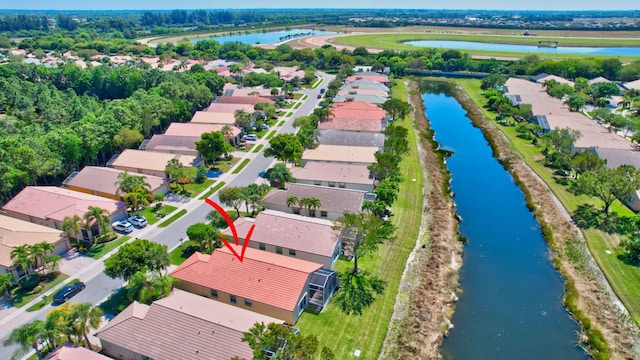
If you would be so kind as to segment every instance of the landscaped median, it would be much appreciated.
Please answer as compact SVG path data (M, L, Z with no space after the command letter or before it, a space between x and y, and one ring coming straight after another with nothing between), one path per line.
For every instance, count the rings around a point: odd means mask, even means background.
M160 228L166 227L187 213L187 211L186 209L182 209L163 222L158 225L158 227L162 227Z
M241 163L232 171L232 174L237 174L243 170L250 161L250 159L243 159Z
M336 302L332 302L319 314L305 313L296 325L306 334L313 334L317 336L321 345L331 348L335 355L335 359L348 359L355 358L354 351L361 350L358 359L377 359L389 327L400 280L409 254L414 246L417 238L421 221L423 176L416 146L416 138L413 131L409 131L408 138L410 151L403 159L400 165L403 181L400 185L400 195L394 204L392 221L397 228L394 241L388 242L380 246L377 252L359 260L359 266L386 282L383 294L377 296L375 302L360 315L346 315ZM393 96L406 101L407 93L404 84L397 80L398 86L393 88ZM335 270L340 272L352 267L352 263L340 259L336 264ZM408 129L413 129L411 118L406 118L397 122Z

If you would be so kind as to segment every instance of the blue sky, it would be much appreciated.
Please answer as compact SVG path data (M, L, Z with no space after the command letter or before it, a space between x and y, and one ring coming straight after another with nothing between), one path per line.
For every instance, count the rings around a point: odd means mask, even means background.
M209 0L68 0L0 0L0 9L19 9L42 10L46 9L73 10L77 9L86 10L153 9L177 9L253 8L380 8L437 9L445 7L449 9L483 9L546 10L603 10L640 9L640 0L595 1L557 0L516 1L512 0L450 0L446 1L412 0L348 0L326 0L319 2L304 0L237 0L233 2Z

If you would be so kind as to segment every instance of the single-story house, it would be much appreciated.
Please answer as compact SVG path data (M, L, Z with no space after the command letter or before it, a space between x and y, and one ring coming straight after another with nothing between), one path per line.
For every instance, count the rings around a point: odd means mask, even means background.
M349 101L351 102L333 103L330 113L329 120L334 119L365 119L375 121L383 121L386 117L386 111L374 104L356 101Z
M218 124L232 126L232 128L235 124L235 117L233 112L218 112L200 111L196 111L194 115L191 120L191 123L195 123ZM253 112L253 108L246 111Z
M202 164L202 159L198 157L188 155L172 154L148 151L130 149L126 149L107 165L117 169L165 178L167 177L165 171L167 163L172 159L178 159L185 167L196 166Z
M180 154L184 155L197 156L199 155L195 143L201 140L201 136L187 136L169 135L155 134L147 141L143 142L139 149L143 150L173 154Z
M320 130L318 140L319 144L330 145L353 146L363 146L383 148L385 139L385 134L378 132L360 132L336 130Z
M381 133L384 129L387 121L381 120L347 118L333 118L326 121L321 122L317 125L319 130L333 130L349 132Z
M629 82L623 84L624 89L629 90L629 89L633 89L640 90L640 79L637 80Z
M366 165L358 165L309 161L302 167L294 167L290 169L292 176L296 179L296 183L301 184L342 188L366 191L371 192L374 186L374 181L370 176L370 172Z
M243 332L247 332L256 323L274 323L283 324L281 320L180 290L174 289L168 297L155 301L150 305L134 302L95 333L100 340L103 353L115 359L137 360L144 359L164 360L185 359L230 359L234 357L253 359L253 353L248 344L242 342Z
M367 95L372 96L376 96L381 98L388 99L389 95L388 91L380 89L372 88L364 88L364 89L348 87L344 87L339 90L337 94L338 96L359 95L363 96Z
M303 79L305 75L305 71L303 70L299 70L295 67L289 67L277 66L277 67L272 68L271 73L277 73L281 79L288 82L297 77L300 79Z
M301 160L303 165L310 161L316 161L334 163L344 163L360 165L370 165L376 161L374 153L378 151L378 147L354 146L326 145L321 144L315 149L311 149L304 151Z
M308 305L321 309L328 301L336 286L336 274L332 271L323 269L321 264L249 248L245 249L243 261L239 261L228 247L217 249L210 255L195 253L170 274L178 280L177 288L199 295L207 297L248 310L279 319L290 325L294 325ZM232 245L238 255L242 252L241 247Z
M125 171L107 167L85 166L81 171L73 173L63 181L63 186L71 190L108 198L116 200L123 200L124 194L118 194L118 176ZM164 177L159 177L133 172L127 172L131 176L143 176L145 181L150 185L150 190L153 194L160 193L168 193L168 184Z
M356 102L362 102L380 105L384 104L388 99L388 97L384 97L375 95L363 94L346 94L344 95L338 95L333 98L333 103Z
M229 113L235 113L235 111L240 110L251 113L255 110L253 104L247 104L225 103L211 103L205 112Z
M258 103L267 103L274 106L275 102L269 98L262 97L256 96L219 96L215 101L216 103L239 104L251 104L252 106Z
M255 219L242 217L238 218L234 223L240 240L240 245L244 244L245 237L251 227L255 225L248 247L256 249L322 264L324 268L331 269L341 252L342 244L339 230L334 230L332 222L328 220L312 218L268 209L259 213ZM233 235L228 227L222 234Z
M45 242L55 245L54 253L59 255L64 253L71 248L69 241L66 235L63 231L26 221L4 215L0 215L0 274L8 273L12 273L17 276L18 274L11 258L11 252L14 247L25 245L34 245L38 243Z
M240 140L242 133L240 129L234 126L220 124L204 123L181 123L173 122L167 129L163 135L181 136L192 137L197 137L200 139L202 134L217 131L222 132L223 128L228 127L229 134L225 135L231 145L237 144Z
M351 89L370 89L382 91L388 93L386 94L391 94L391 92L387 86L379 82L370 80L362 79L346 82L340 89L342 90Z
M345 82L347 83L358 80L369 80L381 83L382 84L387 85L391 83L391 82L387 76L378 73L372 72L361 72L348 77L347 78Z
M226 83L223 89L223 96L258 96L274 100L280 95L280 89L278 89L278 93L276 95L272 95L270 88L258 87L238 87L237 85L230 83Z
M80 360L78 359L87 360L111 360L112 358L106 356L96 352L92 350L69 342L65 342L60 346L47 355L43 360Z
M357 214L361 211L367 192L361 190L357 190L342 188L319 186L295 183L289 183L287 190L274 189L268 193L262 201L266 208L278 211L310 216L334 221L341 216L346 211ZM297 204L288 204L288 200L292 196L299 200L305 198L316 198L320 200L320 206L316 209L308 209Z
M72 217L76 215L83 217L90 207L97 207L106 210L111 221L122 220L126 218L126 203L119 201L67 189L51 186L27 186L11 200L4 205L3 209L8 216L56 229L61 230L63 221L66 216Z
M574 86L574 82L571 81L561 77L544 73L542 73L537 75L530 78L531 81L541 84L543 84L547 81L553 80L560 84L566 84L572 86Z

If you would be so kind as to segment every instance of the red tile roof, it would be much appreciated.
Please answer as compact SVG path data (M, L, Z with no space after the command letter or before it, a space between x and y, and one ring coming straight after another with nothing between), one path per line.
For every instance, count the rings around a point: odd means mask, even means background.
M357 74L347 77L347 78L345 82L347 83L358 80L369 80L378 82L383 83L389 82L389 78L383 75L371 74Z
M330 119L360 119L375 120L382 121L386 116L386 111L373 104L364 102L352 101L341 103L334 103L331 110Z
M245 104L223 103L213 103L207 108L206 112L210 112L233 113L237 110L243 110L246 112L254 112L253 104Z
M336 118L328 121L322 122L318 125L318 130L337 130L346 131L369 132L382 132L382 120L362 119L354 119Z
M244 104L250 104L254 105L257 103L265 102L272 105L276 103L273 100L266 98L254 96L219 96L215 103L221 103Z
M44 358L44 360L80 360L78 359L87 360L108 360L112 359L108 357L91 350L84 347L67 342L57 348Z
M230 250L225 247L216 250L209 256L197 253L193 255L171 273L174 278L192 283L208 288L224 292L289 311L293 311L301 294L305 291L306 282L311 273L323 267L319 264L255 249L246 248L243 262L239 261ZM236 246L236 252L240 254L241 248Z
M221 131L224 126L229 126L222 124L200 123L181 123L173 122L167 129L163 135L186 136L200 137L204 133L216 131ZM233 136L240 134L240 130L234 126L230 126Z

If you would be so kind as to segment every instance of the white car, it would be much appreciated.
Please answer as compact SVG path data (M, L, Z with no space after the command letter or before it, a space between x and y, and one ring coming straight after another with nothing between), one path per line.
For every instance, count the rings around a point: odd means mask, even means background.
M142 227L148 226L147 225L147 221L145 217L141 216L133 216L128 218L128 222L135 226Z
M130 223L126 221L117 221L112 223L112 228L117 231L127 233L131 233L134 229L133 225Z
M257 140L257 136L254 134L248 134L244 136L244 139L251 141L255 141Z

